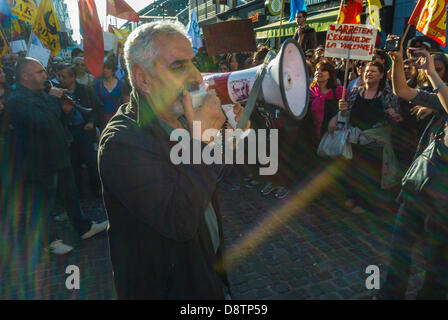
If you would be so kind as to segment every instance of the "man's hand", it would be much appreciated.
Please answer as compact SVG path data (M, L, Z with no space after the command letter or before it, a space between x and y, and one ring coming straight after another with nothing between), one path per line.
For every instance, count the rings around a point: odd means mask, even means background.
M55 87L51 87L49 93L49 95L52 95L58 97L60 99L64 93L68 91L67 89L63 89Z
M187 90L184 90L183 95L182 101L184 108L185 116L188 122L191 132L193 132L193 121L200 121L201 125L201 136L192 136L196 139L208 144L213 140L203 141L202 139L203 133L208 129L213 129L220 130L226 120L226 119L221 107L221 101L217 96L215 90L210 90L205 97L201 107L197 108L193 108L191 96Z
M399 51L389 51L388 53L391 58L393 62L402 62L403 60L403 47L401 42L400 44ZM398 36L396 35L388 35L387 38L388 39L398 38Z
M346 100L344 99L340 99L338 102L338 104L339 110L344 111L348 110L348 104Z
M235 122L238 123L242 116L244 109L240 104L235 104L233 108L233 111L235 115ZM249 120L246 125L246 127L242 130L244 131L248 130L250 127L251 122ZM233 129L229 123L227 123L227 128L229 129Z
M386 112L395 122L399 122L403 121L403 117L398 113L397 113L393 107L389 106L386 110Z
M2 102L0 102L0 113L3 112L4 108L4 106Z
M94 124L93 122L89 122L84 126L84 130L89 131L90 131L94 129Z
M422 106L414 106L411 110L411 114L414 115L416 115L416 117L418 120L422 120L426 118L427 116L431 115L434 111L433 109Z
M420 60L420 66L417 68L424 70L427 76L428 75L429 76L437 74L434 63L434 59L432 55L426 50L425 50L418 51L423 55Z

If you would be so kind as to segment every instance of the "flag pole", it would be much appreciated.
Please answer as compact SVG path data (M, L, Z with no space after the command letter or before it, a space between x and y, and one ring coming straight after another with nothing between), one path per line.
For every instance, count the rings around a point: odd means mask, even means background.
M280 18L279 33L278 44L278 48L280 51L281 40L282 24L283 17L284 5L284 1L282 0L281 14Z
M401 39L400 44L401 49L403 46L404 41L407 35L410 28L411 24L408 23L408 24Z

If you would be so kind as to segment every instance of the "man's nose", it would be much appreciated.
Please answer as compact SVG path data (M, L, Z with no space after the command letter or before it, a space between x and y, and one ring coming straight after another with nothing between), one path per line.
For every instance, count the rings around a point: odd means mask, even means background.
M200 85L203 81L202 76L199 70L193 65L191 69L191 74L189 78L191 82L197 85Z

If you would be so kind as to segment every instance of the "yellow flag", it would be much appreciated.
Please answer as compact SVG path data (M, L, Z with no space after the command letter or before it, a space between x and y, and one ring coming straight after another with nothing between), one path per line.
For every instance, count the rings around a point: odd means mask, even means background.
M18 19L22 20L31 24L33 24L37 13L37 8L35 3L34 0L6 0L8 3L11 9L12 14L18 17Z
M0 58L4 55L11 52L10 51L10 50L8 42L4 34L2 29L0 29Z
M19 20L12 19L12 25L14 33L15 38L16 37L21 35L21 30L20 25L18 21Z
M44 45L48 47L53 55L56 56L60 49L60 43L58 35L59 26L55 12L51 0L42 0L42 2L40 3L32 30Z
M378 30L381 31L380 18L380 11L379 11L382 7L381 1L379 0L368 0L368 7L369 13L370 23L366 22L366 24L370 24L373 25L378 26Z

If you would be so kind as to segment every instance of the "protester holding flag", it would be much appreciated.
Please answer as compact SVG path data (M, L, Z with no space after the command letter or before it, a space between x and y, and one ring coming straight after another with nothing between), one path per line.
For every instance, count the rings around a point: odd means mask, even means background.
M296 20L298 27L293 37L301 46L303 51L305 51L308 49L314 49L317 45L317 36L314 28L309 27L306 23L307 15L307 11L300 11L295 14Z

